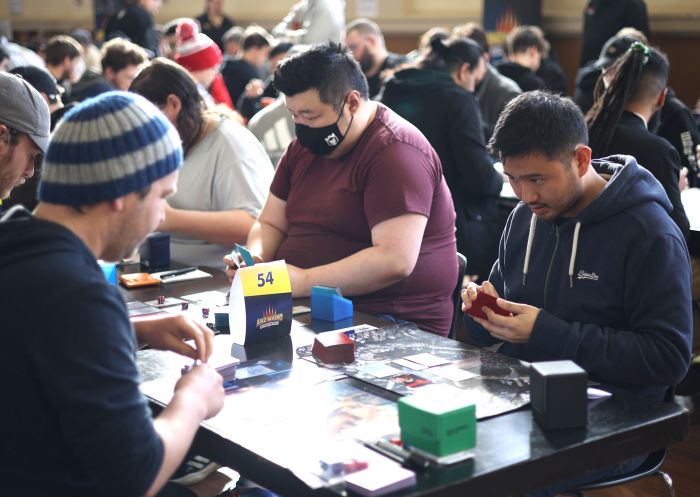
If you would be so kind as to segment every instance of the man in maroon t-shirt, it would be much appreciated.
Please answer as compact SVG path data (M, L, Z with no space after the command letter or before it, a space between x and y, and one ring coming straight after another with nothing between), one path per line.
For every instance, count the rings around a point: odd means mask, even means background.
M294 297L308 296L313 285L336 286L353 301L357 310L414 322L424 330L447 336L453 311L451 296L457 282L457 269L454 207L444 179L438 156L424 137L415 127L384 106L368 99L367 82L359 66L349 53L336 44L322 44L280 63L275 71L274 84L285 97L287 107L294 117L297 136L281 159L266 203L247 240L249 250L260 260L287 260ZM234 270L229 263L228 275L233 276Z

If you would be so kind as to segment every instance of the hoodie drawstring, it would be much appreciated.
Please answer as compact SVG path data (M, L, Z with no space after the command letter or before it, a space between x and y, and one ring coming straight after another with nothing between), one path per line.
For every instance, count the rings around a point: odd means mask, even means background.
M526 250L523 271L523 278L522 285L525 286L529 267L530 256L536 228L537 218L535 214L532 214L531 218L528 238Z
M537 218L535 214L533 214L530 221L530 226L527 243L524 263L522 285L526 285L532 246L536 229ZM568 272L570 288L573 288L573 275L578 246L579 232L580 232L581 222L577 221L575 226Z
M568 273L569 277L570 288L573 288L573 276L575 261L577 253L578 241L579 237L579 233L581 225L580 221L577 221L574 231L571 254Z

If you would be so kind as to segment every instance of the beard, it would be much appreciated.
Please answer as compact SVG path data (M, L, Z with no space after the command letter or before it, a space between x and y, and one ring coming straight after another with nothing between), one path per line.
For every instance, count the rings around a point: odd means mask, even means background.
M372 69L375 63L375 57L365 49L365 53L360 58L359 62L362 72L366 74Z

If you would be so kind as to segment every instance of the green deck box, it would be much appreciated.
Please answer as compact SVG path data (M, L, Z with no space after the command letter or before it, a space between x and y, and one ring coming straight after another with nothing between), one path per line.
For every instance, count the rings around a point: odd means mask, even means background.
M474 447L476 442L476 405L461 396L440 396L415 394L398 400L399 422L401 433L401 439L403 443L434 455L440 457L468 450Z

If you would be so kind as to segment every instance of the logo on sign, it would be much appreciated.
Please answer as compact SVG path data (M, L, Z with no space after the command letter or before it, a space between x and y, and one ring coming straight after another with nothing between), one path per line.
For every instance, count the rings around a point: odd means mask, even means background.
M262 329L267 328L273 326L279 325L283 318L283 313L278 313L274 307L268 307L264 312L262 317L257 319L256 326L258 329Z

